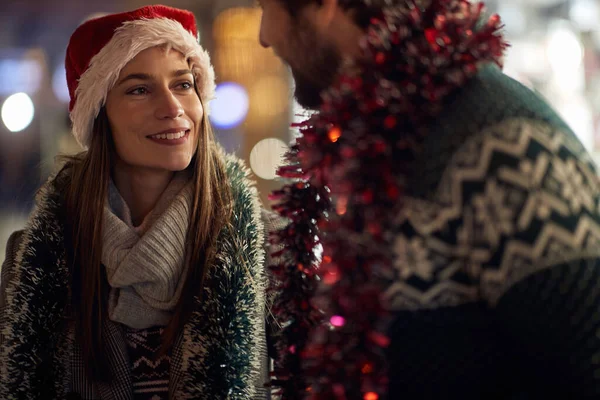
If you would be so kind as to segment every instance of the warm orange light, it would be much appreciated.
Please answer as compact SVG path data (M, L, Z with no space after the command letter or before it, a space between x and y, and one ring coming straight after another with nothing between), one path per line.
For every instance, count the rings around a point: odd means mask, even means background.
M379 398L378 394L377 394L373 392L369 392L364 395L364 400L378 400Z
M339 274L337 270L337 268L331 268L330 270L325 273L323 277L323 281L328 285L332 285L336 283L340 279Z
M260 27L260 10L255 8L239 7L233 7L221 12L215 19L213 25L213 36L216 41L221 42L231 40L254 40Z
M290 95L288 83L279 75L266 75L255 80L249 87L250 103L250 112L255 114L263 120L264 117L270 118L281 114L288 108Z
M335 143L341 136L341 131L338 127L334 127L329 131L328 136L331 142Z
M347 210L347 205L348 201L347 198L342 198L339 198L336 206L336 211L338 215L342 215L346 214Z

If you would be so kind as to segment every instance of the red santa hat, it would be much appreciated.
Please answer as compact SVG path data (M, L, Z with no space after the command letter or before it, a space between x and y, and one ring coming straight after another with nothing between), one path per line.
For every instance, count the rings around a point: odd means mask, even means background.
M67 80L70 96L69 110L75 138L82 147L87 148L91 142L93 124L106 100L107 94L115 84L122 68L143 50L160 45L167 45L185 55L196 80L196 84L205 107L214 96L215 86L215 77L208 53L200 46L195 18L191 12L160 5L152 5L128 12L109 15L87 21L77 28L71 37L67 50L65 63Z

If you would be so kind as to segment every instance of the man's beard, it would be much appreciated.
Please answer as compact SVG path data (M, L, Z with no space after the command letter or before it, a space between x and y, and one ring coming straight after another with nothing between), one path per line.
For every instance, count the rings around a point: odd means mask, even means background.
M289 41L289 56L287 60L292 72L295 82L295 98L301 106L308 109L316 109L322 104L321 93L334 83L340 66L342 62L342 58L335 46L322 40L308 22L304 20L299 23L291 30L292 34Z

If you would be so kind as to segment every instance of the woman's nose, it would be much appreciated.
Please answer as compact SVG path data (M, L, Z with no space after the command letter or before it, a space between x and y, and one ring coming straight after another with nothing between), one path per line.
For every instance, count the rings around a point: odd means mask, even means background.
M180 102L174 94L169 90L161 93L157 96L156 117L160 119L172 119L180 117L184 114L184 110Z

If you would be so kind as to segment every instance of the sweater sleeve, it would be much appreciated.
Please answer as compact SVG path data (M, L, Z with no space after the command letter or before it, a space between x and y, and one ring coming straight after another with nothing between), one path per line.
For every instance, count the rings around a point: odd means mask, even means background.
M427 342L431 349L439 342L449 345L438 349L440 354L458 343L470 343L460 348L463 359L484 357L485 350L475 347L483 334L491 341L499 341L504 352L494 353L488 368L499 367L502 358L503 373L524 384L523 393L533 393L536 398L600 398L600 186L593 162L577 138L570 132L542 121L525 118L514 118L490 126L462 143L445 166L434 192L428 198L407 198L403 209L398 214L398 229L394 243L394 278L386 293L391 309L406 317L426 319L426 315L435 314L414 343ZM463 321L467 308L459 305L473 305L481 319L491 321L488 331L478 328L457 330L461 335L452 336L451 324L443 325L443 315ZM436 338L426 342L429 332L439 325L444 326L445 342ZM406 313L412 311L430 310L431 313ZM428 359L433 366L439 357ZM455 371L449 368L445 374L450 376ZM396 369L404 368L399 360ZM419 325L411 319L411 326Z
M470 240L471 252L479 256L473 271L483 298L495 312L500 324L521 353L519 370L530 375L530 380L549 394L560 395L564 398L599 398L600 392L600 187L594 165L580 143L573 134L539 121L517 119L502 123L489 129L455 154L448 176L453 176L455 188L459 181L464 193L462 231Z
M537 272L518 282L501 297L497 307L497 312L507 333L518 346L523 355L520 370L529 371L530 377L539 388L545 386L548 394L558 395L558 398L600 398L600 304L600 265L597 257L589 258L582 257L575 260L555 264L551 267Z

